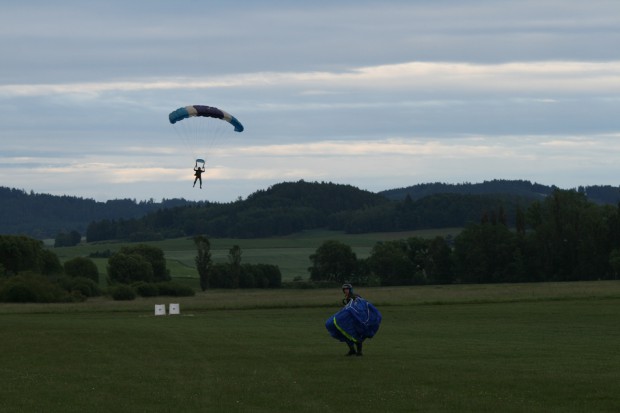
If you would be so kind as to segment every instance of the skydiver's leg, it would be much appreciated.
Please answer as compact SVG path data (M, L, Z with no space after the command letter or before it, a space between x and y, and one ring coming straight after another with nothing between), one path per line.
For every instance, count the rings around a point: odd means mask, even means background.
M198 179L200 180L200 188L202 188L202 178Z
M195 185L198 179L198 177L196 177L193 184L193 187L195 187Z
M356 343L357 351L356 355L358 356L362 356L362 347L363 343L364 342L360 341Z
M356 353L353 342L348 340L347 339L346 343L348 346L349 350L346 356L351 356L356 354Z

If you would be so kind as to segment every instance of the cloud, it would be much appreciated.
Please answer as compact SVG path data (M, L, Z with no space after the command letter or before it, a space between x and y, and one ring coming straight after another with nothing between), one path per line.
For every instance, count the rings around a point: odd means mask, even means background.
M255 2L197 2L188 8L169 1L152 0L146 8L139 3L66 1L59 4L41 1L8 3L0 16L0 54L4 56L0 87L0 182L7 185L102 198L176 196L233 199L284 179L339 181L377 190L429 181L455 182L499 178L534 179L558 185L601 184L617 179L615 154L620 148L620 60L617 46L620 42L620 3L613 0L532 0L497 2L486 0L429 2L400 0L375 1ZM166 118L169 112L181 105L206 103L231 111L246 127L246 131L198 152L183 145ZM191 191L193 156L208 157L208 191Z
M497 64L480 64L449 62L413 62L355 68L342 72L263 72L204 78L166 78L119 81L48 84L0 84L0 95L6 98L25 96L68 95L98 95L115 92L139 92L169 90L191 90L233 88L237 89L273 87L279 89L286 87L297 87L305 95L321 95L348 88L392 90L390 89L461 91L477 92L482 91L522 91L534 93L551 92L564 94L573 92L592 93L620 93L620 61L599 62L551 61L519 62Z

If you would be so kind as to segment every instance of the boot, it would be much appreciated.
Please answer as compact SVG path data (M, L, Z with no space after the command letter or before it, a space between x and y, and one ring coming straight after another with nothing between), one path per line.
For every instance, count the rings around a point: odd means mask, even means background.
M349 350L346 356L351 356L356 354L355 348L354 347L352 343L347 343Z
M357 351L356 355L358 356L362 356L363 355L362 350L362 342L358 342L357 344L356 342Z

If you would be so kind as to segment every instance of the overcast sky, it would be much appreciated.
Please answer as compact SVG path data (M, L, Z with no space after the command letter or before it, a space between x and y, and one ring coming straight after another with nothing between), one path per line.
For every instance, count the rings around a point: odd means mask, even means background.
M138 200L174 198L228 202L283 181L321 181L348 184L375 192L429 182L463 183L497 179L522 179L568 189L583 185L618 185L620 142L620 0L494 0L198 1L25 1L3 3L0 29L0 186L100 200L130 198ZM231 113L245 125L245 132L235 133L229 128L197 132L203 140L194 144L185 142L167 115L179 107L195 104L214 106ZM203 189L192 188L194 158L207 159Z

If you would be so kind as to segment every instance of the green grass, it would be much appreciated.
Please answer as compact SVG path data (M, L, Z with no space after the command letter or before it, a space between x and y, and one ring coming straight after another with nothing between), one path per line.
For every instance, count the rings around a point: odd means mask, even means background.
M210 239L212 258L215 263L227 262L230 248L234 245L240 245L242 252L242 262L252 264L271 264L279 266L284 281L290 281L296 277L309 278L308 267L312 266L309 257L326 240L331 239L340 241L352 247L358 258L365 258L369 256L372 248L377 242L414 237L433 238L437 236L457 236L461 229L457 228L436 230L424 230L404 232L361 234L346 234L342 232L321 230L307 231L289 236L254 239ZM162 249L167 260L167 265L173 277L190 278L199 278L194 263L196 248L191 238L180 238L146 243ZM62 262L78 256L87 256L94 252L116 251L129 243L117 242L100 242L79 245L75 247L65 247L52 249ZM107 259L95 259L100 274L107 274Z
M352 409L362 412L615 412L620 404L617 382L620 363L619 344L620 282L607 282L381 288L359 290L379 307L385 319L376 337L365 344L365 357L344 358L345 346L329 337L323 325L326 318L338 310L339 290L211 291L177 299L141 299L131 302L116 302L101 298L73 304L0 304L0 398L3 412L205 412L339 412ZM181 316L153 317L153 303L180 302Z

